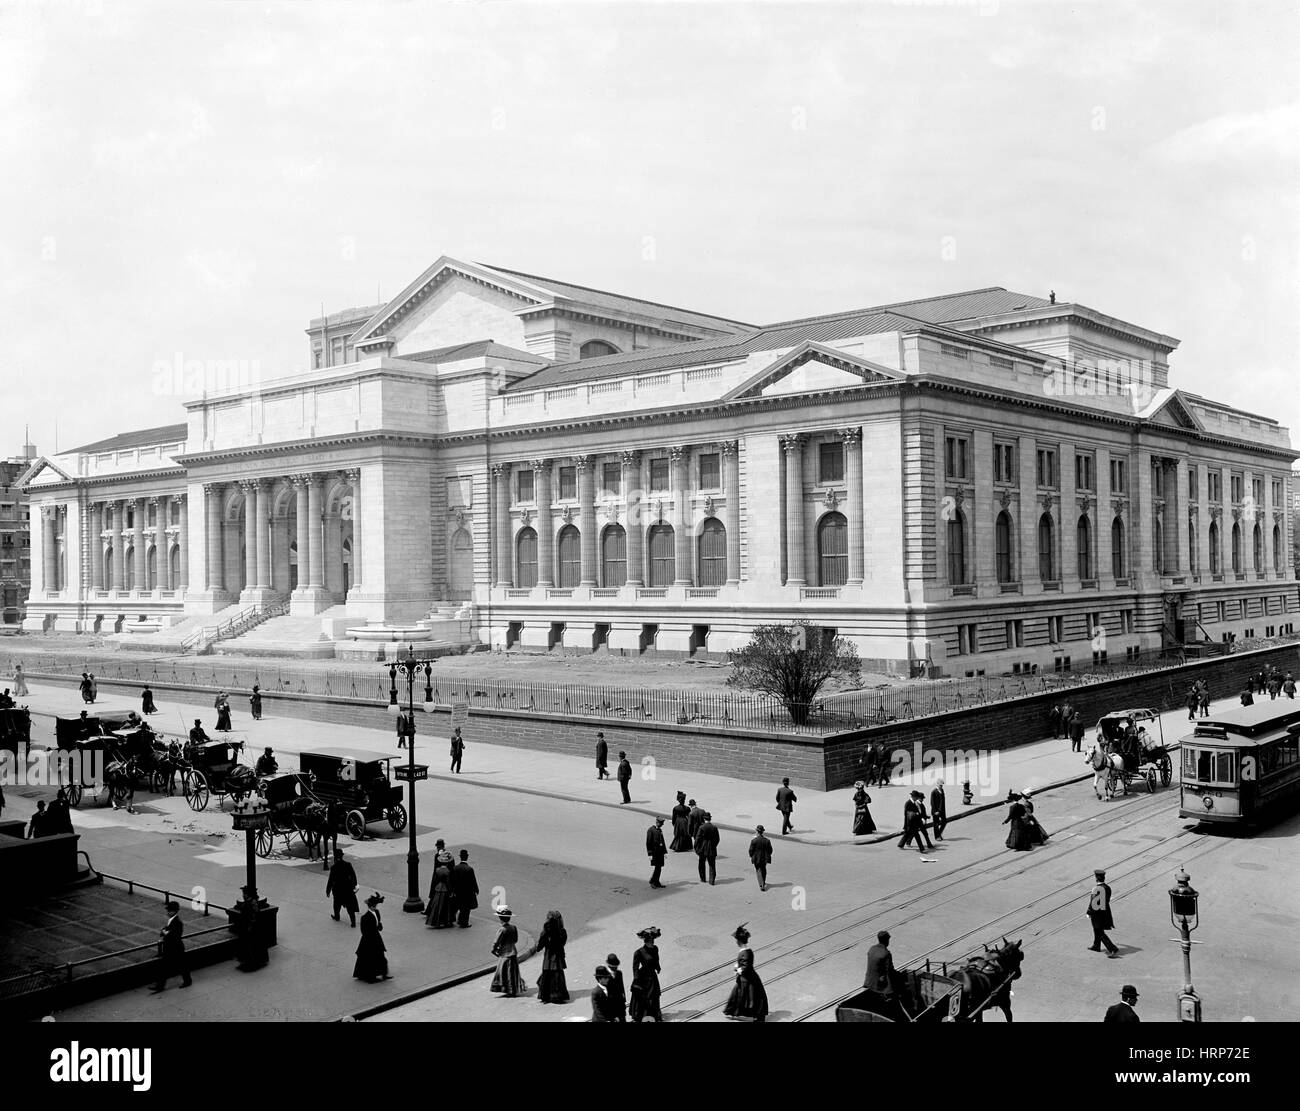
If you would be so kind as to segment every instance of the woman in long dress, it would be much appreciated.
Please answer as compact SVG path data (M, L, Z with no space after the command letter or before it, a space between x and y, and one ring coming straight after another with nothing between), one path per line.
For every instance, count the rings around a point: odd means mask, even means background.
M724 1008L724 1014L730 1018L749 1018L756 1022L764 1022L769 1010L765 989L754 968L753 952L747 947L751 935L743 923L733 934L739 948L735 965L736 981L730 996Z
M360 940L357 948L353 976L372 983L377 979L390 980L385 945L381 937L383 926L378 907L380 897L376 894L366 899L367 912L362 915L360 925Z
M262 714L262 696L260 690L260 686L254 684L250 698L250 709L253 720L261 720Z
M157 709L154 703L153 694L151 688L147 685L142 689L141 700L141 713L147 715L156 713Z
M83 673L79 688L83 701L88 704L93 702L91 682L88 673Z
M677 803L671 811L673 838L669 847L672 852L688 852L693 850L693 844L690 829L690 807L686 802L686 797L684 793L679 791L677 795Z
M855 791L853 799L855 807L853 830L853 836L861 836L875 832L877 828L869 812L870 797L865 788L865 783L860 780L855 783Z
M490 990L512 998L521 994L522 988L517 953L518 931L511 923L512 913L508 907L502 906L497 912L501 926L492 950L492 955L499 960L491 985Z
M435 866L426 913L426 922L430 928L438 929L451 927L453 923L451 884L451 869L440 859L435 861Z
M542 970L537 983L539 1001L544 1004L569 1002L565 974L565 945L568 937L559 911L551 910L547 915L537 946L538 951L543 953Z
M1032 849L1033 843L1030 837L1028 828L1024 820L1026 811L1020 800L1020 796L1014 792L1009 792L1008 800L1010 804L1009 813L1002 824L1009 824L1010 828L1006 842L1006 848L1016 851L1027 851Z
M13 694L16 698L25 697L29 694L22 665L16 664L13 683Z
M214 703L214 707L217 712L217 722L214 728L218 731L231 731L231 725L230 708L228 698L224 691L219 693Z
M662 933L656 926L637 932L644 944L634 953L629 1012L632 1021L638 1023L649 1017L658 1023L663 1021L660 1006L660 987L658 975L661 969L658 949L654 942Z
M1036 844L1045 844L1049 836L1036 818L1030 792L1026 790L1021 792L1021 802L1025 810L1025 821L1031 840Z

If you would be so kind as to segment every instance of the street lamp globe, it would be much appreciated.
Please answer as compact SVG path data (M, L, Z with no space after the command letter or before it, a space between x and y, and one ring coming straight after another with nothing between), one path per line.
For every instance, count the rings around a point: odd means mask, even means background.
M1184 928L1190 931L1195 930L1199 924L1198 911L1198 893L1190 884L1190 875L1181 868L1175 876L1175 887L1169 890L1171 915L1171 923L1176 928Z

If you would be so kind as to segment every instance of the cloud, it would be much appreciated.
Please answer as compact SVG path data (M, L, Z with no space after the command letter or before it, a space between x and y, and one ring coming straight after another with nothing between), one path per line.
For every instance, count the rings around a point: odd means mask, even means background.
M1226 162L1255 164L1277 160L1295 163L1300 157L1300 103L1290 103L1259 112L1221 115L1181 129L1154 145L1150 153L1156 160L1178 166L1221 165Z
M251 280L257 269L257 262L228 249L218 249L209 251L192 251L187 254L185 261L206 287L217 293L240 293L251 285Z

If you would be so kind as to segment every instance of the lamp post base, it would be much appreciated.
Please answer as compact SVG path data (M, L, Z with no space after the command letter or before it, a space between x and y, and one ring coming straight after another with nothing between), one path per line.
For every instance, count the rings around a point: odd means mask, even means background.
M416 898L408 897L404 902L402 908L404 912L413 913L423 913L425 909L424 901L420 898Z

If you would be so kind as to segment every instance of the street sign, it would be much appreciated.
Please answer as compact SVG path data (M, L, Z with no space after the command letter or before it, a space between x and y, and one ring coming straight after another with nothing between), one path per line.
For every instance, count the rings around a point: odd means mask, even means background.
M469 709L469 704L466 702L457 702L452 704L452 715L451 722L453 726L462 726L468 723Z
M419 764L412 766L408 764L399 764L394 766L394 778L399 781L423 781L428 779L428 766Z

